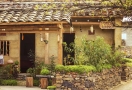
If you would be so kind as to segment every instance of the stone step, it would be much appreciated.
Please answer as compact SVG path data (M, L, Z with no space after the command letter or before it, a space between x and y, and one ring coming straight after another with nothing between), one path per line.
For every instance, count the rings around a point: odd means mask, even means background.
M15 79L20 80L25 80L26 78L27 75L28 77L29 73L19 73L17 78Z

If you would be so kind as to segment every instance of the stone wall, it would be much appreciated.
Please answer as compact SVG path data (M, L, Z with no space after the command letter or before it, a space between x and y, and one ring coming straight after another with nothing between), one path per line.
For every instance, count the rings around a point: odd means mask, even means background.
M97 25L93 25L94 31L95 29L95 34L91 35L88 33L88 29L89 30L91 25L77 25L72 26L74 27L75 36L79 38L80 37L85 36L83 35L87 36L88 41L89 40L93 40L98 36L103 37L105 40L109 45L113 45L114 43L114 30L110 29L112 30L105 30L99 29L101 28ZM68 33L69 32L70 34L70 28L64 28L64 33ZM80 30L80 26L81 26L81 32Z
M119 68L113 68L115 69L105 70L104 70L100 73L94 73L94 72L86 74L81 75L75 74L62 74L60 73L56 74L56 84L54 84L58 87L57 88L56 90L108 90L108 89L121 83L121 69Z
M15 60L19 60L20 54L19 55L20 49L20 39L19 41L20 37L20 34L16 33L7 33L6 36L0 36L0 40L5 40L6 42L6 40L10 42L9 47L9 55L4 55L4 62L6 65L7 61L7 60L11 59L15 61Z
M132 80L132 67L128 67L124 65L125 66L122 66L121 79L121 80L125 81Z

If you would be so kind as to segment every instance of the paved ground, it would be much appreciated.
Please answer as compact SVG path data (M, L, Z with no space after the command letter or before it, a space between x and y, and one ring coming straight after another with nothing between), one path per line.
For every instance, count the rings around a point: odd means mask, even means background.
M126 81L128 82L123 82L119 85L114 87L115 88L109 89L112 90L132 90L132 81Z
M0 90L48 90L46 89L42 89L38 87L33 87L19 86L0 86ZM126 81L128 82L123 82L119 85L114 87L115 88L109 89L112 90L132 90L132 81Z
M20 86L0 86L0 90L48 90L46 89L42 89L38 87L32 87Z

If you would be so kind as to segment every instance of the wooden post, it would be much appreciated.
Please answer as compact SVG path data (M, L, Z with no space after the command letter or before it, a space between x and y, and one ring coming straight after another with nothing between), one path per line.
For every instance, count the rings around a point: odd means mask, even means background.
M26 87L33 87L33 77L26 77Z
M118 27L116 27L115 30L114 35L115 47L119 47L117 46L121 45L121 40L122 28ZM120 18L116 18L115 20L115 24L122 26L121 25L121 19Z
M46 78L41 78L40 81L41 85L41 89L46 89L48 85L48 79Z
M45 64L49 64L49 43L48 45L49 41L47 44L45 42ZM49 33L45 33L45 40L47 40L48 42L49 38Z
M58 49L58 64L63 64L62 60L63 61L62 59L62 54L63 56L62 51L62 43L63 31L63 27L62 23L60 24L58 24L59 29L60 28L59 32L59 36Z

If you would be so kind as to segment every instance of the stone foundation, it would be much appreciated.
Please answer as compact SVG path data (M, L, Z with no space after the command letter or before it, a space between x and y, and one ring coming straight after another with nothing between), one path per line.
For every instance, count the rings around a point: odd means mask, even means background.
M81 75L73 73L63 74L60 73L56 74L56 81L55 86L56 84L57 88L56 90L108 90L108 89L121 83L121 69L119 68L113 68L115 69L106 70L108 69L101 71L103 72L97 73L93 72L86 74L81 74Z

